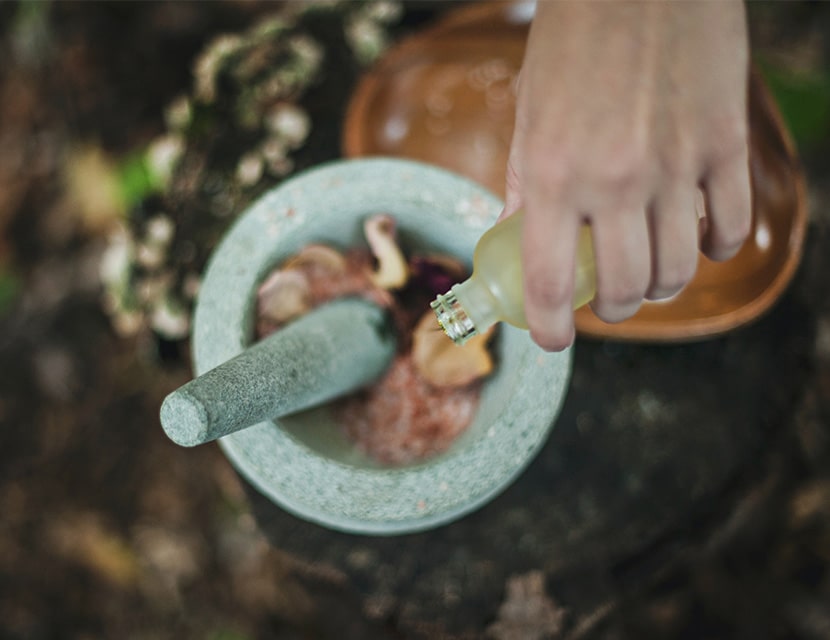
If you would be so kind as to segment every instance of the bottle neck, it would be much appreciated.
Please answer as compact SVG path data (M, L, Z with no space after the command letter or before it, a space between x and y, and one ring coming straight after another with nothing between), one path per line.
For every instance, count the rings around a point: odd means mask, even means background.
M499 320L497 304L488 288L473 275L467 280L452 287L450 291L443 295L439 295L431 305L438 318L439 323L450 338L457 344L462 345L473 336L484 331Z

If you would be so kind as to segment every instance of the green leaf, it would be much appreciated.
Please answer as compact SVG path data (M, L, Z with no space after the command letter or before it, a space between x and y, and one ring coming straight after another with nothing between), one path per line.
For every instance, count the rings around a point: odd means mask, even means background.
M0 270L0 314L4 314L9 308L16 298L21 288L19 279L14 275L6 271Z
M118 168L119 185L123 202L128 209L138 204L145 198L161 189L160 180L149 167L144 153L135 153L124 158Z
M822 72L794 72L761 63L760 68L787 125L798 146L804 150L815 146L826 139L830 131L830 74Z

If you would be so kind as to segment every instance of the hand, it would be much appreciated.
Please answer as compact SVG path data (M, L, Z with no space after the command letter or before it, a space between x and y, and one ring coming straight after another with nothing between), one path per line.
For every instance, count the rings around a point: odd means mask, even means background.
M591 306L598 317L608 322L622 321L635 313L644 299L661 299L676 294L695 274L699 246L710 259L721 260L734 256L747 236L751 225L747 108L748 53L744 7L740 2L651 2L538 2L518 83L516 125L508 163L505 217L524 207L523 260L526 315L533 339L546 350L562 350L574 340L572 297L576 242L581 224L591 224L597 272L597 294ZM696 201L702 190L706 217L699 226Z

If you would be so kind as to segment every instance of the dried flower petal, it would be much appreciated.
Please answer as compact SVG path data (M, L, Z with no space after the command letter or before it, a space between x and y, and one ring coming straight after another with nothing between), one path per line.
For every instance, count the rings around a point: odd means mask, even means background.
M487 628L487 636L501 640L537 640L560 637L567 615L567 610L549 596L545 587L545 574L539 570L534 570L524 574L514 575L508 578L506 586L506 596L498 611L497 620Z
M241 185L246 187L255 185L259 181L263 174L263 159L260 153L254 152L250 152L240 158L236 170L236 179Z
M168 134L156 138L149 146L146 153L146 161L155 185L162 189L166 189L171 181L176 167L184 152L185 142L182 136L177 134Z
M265 116L265 125L270 132L285 142L286 146L295 149L301 146L309 135L311 128L311 122L306 112L297 105L286 102L281 102L273 107Z
M432 298L449 290L453 285L466 279L467 271L462 262L453 257L441 255L429 255L425 256L414 256L410 258L410 283L415 286L427 292Z
M172 101L166 108L164 112L165 123L169 129L175 132L182 132L189 126L192 120L193 110L190 100L187 95L181 95Z
M237 35L223 35L215 38L199 56L194 66L195 86L195 93L198 99L206 103L211 103L216 99L217 91L217 79L221 67L230 56L242 49L244 45L244 39Z
M490 327L485 333L472 337L461 349L447 338L437 325L433 311L428 311L420 319L414 331L413 337L412 356L418 372L428 381L435 386L448 387L464 386L490 373L493 369L494 363L487 347L488 342L495 327Z
M175 231L175 225L169 217L163 214L158 214L151 218L147 223L145 234L145 241L150 244L165 247L169 245L173 238Z
M159 303L154 309L152 314L150 323L152 328L163 337L170 340L177 340L186 337L190 328L189 315L186 309L176 301L171 298L166 298Z

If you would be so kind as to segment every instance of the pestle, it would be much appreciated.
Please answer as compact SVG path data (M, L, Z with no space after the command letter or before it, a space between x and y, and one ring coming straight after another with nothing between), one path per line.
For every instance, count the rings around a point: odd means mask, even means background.
M396 346L393 332L384 311L370 302L355 298L345 298L322 305L250 347L235 357L187 383L167 396L160 410L161 423L169 438L181 446L193 446L217 439L266 420L283 416L318 405L371 383L385 371L394 356Z

